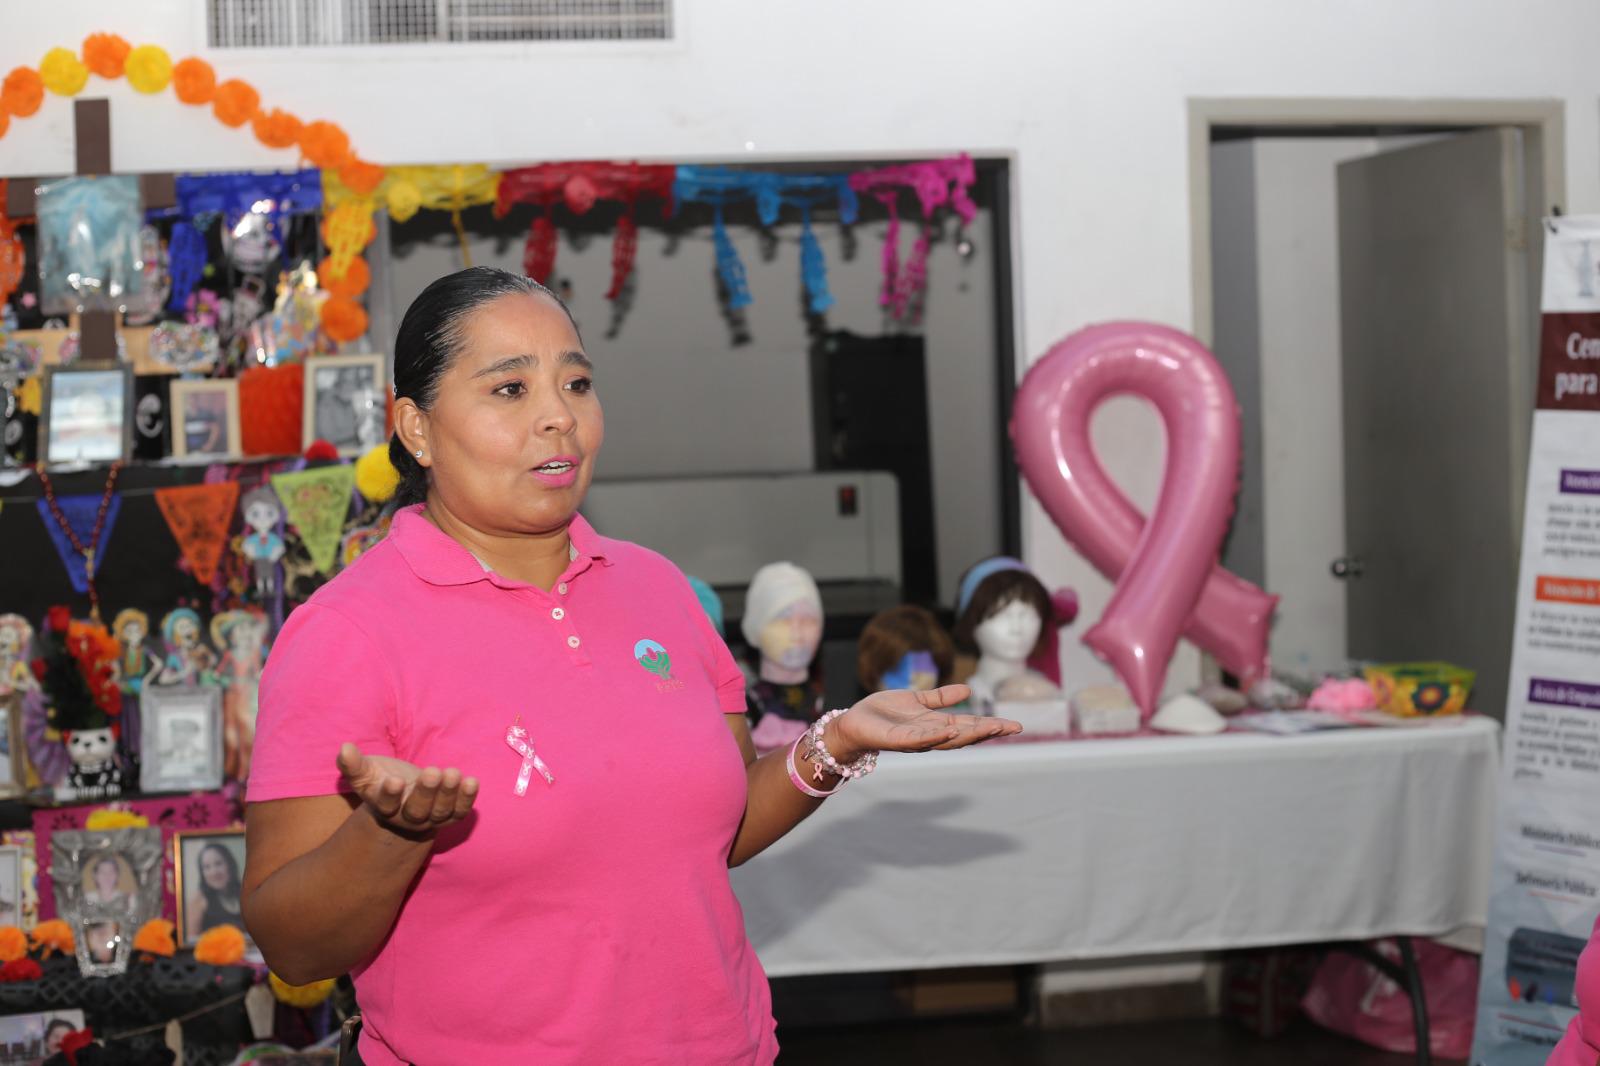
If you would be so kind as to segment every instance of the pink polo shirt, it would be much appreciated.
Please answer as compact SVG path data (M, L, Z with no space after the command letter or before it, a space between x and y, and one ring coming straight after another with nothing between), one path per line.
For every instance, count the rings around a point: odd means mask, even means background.
M1577 966L1574 989L1580 1012L1572 1018L1562 1039L1547 1060L1547 1066L1595 1066L1600 1060L1600 918L1596 924L1587 945L1580 955Z
M746 934L725 863L746 803L746 773L724 715L744 711L743 678L681 572L655 552L598 536L580 516L569 528L575 558L551 592L487 573L471 554L411 508L398 513L388 537L292 613L266 663L248 798L252 802L336 793L341 785L334 758L342 742L423 765L454 766L482 781L470 819L442 831L386 942L353 974L364 1018L361 1053L369 1066L506 1063L573 1064L770 1064L778 1055L767 980ZM522 759L505 740L518 715L555 782L534 774L524 796L514 793Z

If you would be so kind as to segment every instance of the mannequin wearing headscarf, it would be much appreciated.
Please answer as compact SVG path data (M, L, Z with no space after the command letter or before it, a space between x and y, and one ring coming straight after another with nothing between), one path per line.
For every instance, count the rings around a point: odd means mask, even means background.
M821 676L812 668L821 639L823 616L819 590L810 574L793 563L781 562L766 565L756 573L747 593L741 628L756 660L753 670L747 663L747 700L753 728L751 736L758 750L771 750L793 742L824 710L824 688Z

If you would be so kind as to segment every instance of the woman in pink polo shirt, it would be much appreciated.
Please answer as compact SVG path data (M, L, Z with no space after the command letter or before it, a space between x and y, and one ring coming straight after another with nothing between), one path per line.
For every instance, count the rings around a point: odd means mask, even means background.
M276 973L293 984L353 972L365 1021L359 1051L366 1064L768 1064L777 1056L766 978L747 938L727 874L803 820L842 780L870 770L877 751L955 748L1020 730L1016 723L944 712L967 696L965 688L883 693L829 716L793 747L756 759L744 719L743 678L681 573L648 549L598 536L578 514L604 438L601 407L577 330L563 306L542 286L503 271L477 267L435 281L409 308L396 338L394 456L408 501L386 538L290 616L262 674L257 743L250 777L244 911L252 935Z

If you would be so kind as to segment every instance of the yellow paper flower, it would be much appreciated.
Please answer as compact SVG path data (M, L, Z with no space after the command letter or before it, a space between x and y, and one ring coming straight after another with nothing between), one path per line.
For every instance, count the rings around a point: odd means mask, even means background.
M52 952L58 951L64 954L72 954L75 949L74 936L68 923L58 918L41 923L33 930L31 938L33 947L43 951L47 959Z
M195 945L195 959L199 962L217 966L230 966L238 964L244 957L246 946L244 935L238 928L230 925L221 925L205 931Z
M88 81L89 69L72 50L59 47L50 50L41 61L39 70L44 86L51 92L64 96L73 96L82 91Z
M0 962L12 962L25 957L29 949L29 943L27 935L18 927L8 925L0 928Z
M137 91L148 94L158 93L165 89L172 80L173 64L168 52L156 45L141 45L131 50L125 64L125 72L130 85Z
M387 443L374 447L359 457L355 464L356 487L363 497L375 503L387 502L393 496L399 485L400 475L389 458L389 447Z
M413 182L401 180L392 181L387 191L386 201L391 215L395 221L403 223L415 216L421 206L422 196L420 188Z
M333 992L336 982L331 979L316 982L301 986L289 985L275 974L269 971L269 984L276 998L288 1006L305 1009L317 1006L326 1001Z
M147 817L132 812L110 808L102 808L89 813L85 823L85 828L92 831L131 828L144 828L150 825Z
M173 922L160 918L147 921L135 935L132 946L134 950L157 956L170 957L176 954L175 933L175 926Z
M21 411L38 417L42 410L42 388L41 379L37 374L26 379L19 388L17 396L18 404Z

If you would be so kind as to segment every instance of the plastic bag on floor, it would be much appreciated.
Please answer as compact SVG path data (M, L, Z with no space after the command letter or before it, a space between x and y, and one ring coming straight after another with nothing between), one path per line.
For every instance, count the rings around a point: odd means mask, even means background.
M1319 967L1302 1002L1305 1012L1318 1024L1387 1051L1406 1053L1415 1052L1415 1030L1409 994L1365 961L1341 952L1331 951ZM1473 955L1418 938L1413 945L1422 979L1430 1029L1430 1048L1440 1058L1465 1059L1470 1055L1478 985L1479 959ZM1392 939L1372 944L1382 955L1398 963L1399 951Z

